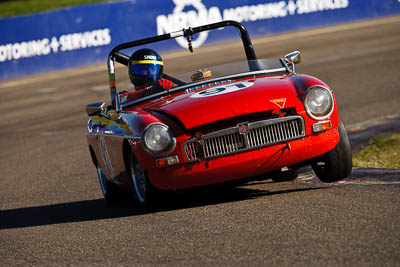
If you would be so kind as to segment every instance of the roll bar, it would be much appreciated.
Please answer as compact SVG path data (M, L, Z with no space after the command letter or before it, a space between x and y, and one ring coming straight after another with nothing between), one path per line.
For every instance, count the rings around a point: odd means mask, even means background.
M258 64L254 64L255 60L257 60L256 54L248 33L245 27L238 22L230 20L219 22L196 27L184 29L177 31L165 34L133 41L120 44L114 47L111 51L108 56L107 62L111 102L118 112L120 108L119 98L116 91L115 70L115 61L125 65L128 63L129 57L118 51L125 49L162 41L182 37L186 37L188 41L188 48L191 52L193 51L192 44L192 36L197 33L212 30L229 26L232 26L239 29L245 53L248 61L252 61L249 65L250 70L259 70Z

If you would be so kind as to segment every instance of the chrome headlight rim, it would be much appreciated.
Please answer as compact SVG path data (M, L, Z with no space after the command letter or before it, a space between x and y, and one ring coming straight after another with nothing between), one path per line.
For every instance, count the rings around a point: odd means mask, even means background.
M333 95L331 90L324 86L320 85L314 85L310 87L305 91L303 99L303 104L306 110L308 116L315 120L319 120L318 121L326 119L330 117L334 110L334 106L335 107ZM308 105L307 104L307 96L313 89L318 88L326 90L329 94L331 102L331 106L330 110L326 113L326 115L321 116L317 116L312 113Z
M168 155L175 149L176 145L176 140L171 131L169 127L165 124L157 122L155 122L146 126L142 133L141 138L141 143L143 148L146 152L152 156L157 157L155 158L162 157ZM146 135L152 127L160 127L160 126L166 129L169 135L171 141L169 143L165 148L159 151L155 151L148 147L145 140Z

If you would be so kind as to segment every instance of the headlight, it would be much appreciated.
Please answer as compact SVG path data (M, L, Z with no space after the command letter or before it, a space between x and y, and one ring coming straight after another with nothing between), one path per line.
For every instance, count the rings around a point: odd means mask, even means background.
M334 106L332 94L330 90L321 86L317 85L309 88L305 91L304 105L307 112L310 117L316 120L320 120L325 119L330 116L333 111Z
M160 156L169 154L173 150L175 146L175 138L171 134L169 130L168 126L160 123L153 123L148 125L144 131L142 137L142 143L146 151L152 155L156 156Z

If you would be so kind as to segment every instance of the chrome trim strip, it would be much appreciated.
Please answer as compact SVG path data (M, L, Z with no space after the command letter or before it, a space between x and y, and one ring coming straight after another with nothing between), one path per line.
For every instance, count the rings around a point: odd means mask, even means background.
M88 132L84 135L89 136L109 136L119 138L136 139L141 139L141 137L139 136L135 136L121 135L117 135L108 133L98 132Z
M238 133L238 127L236 126L234 127L233 127L221 130L211 133L203 135L202 137L203 141L205 139L215 138L217 137L226 135L231 134Z
M300 116L290 116L281 118L271 119L254 122L248 124L248 131L244 134L239 133L239 125L244 124L241 123L236 126L210 133L202 136L200 140L193 138L188 140L183 144L183 148L187 162L199 161L196 143L203 142L204 158L209 159L243 152L277 144L300 138L305 136L305 124L304 119Z

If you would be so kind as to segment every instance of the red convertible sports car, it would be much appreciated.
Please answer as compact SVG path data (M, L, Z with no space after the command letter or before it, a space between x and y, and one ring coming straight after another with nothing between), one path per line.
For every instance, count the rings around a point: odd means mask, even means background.
M133 194L141 206L149 206L162 190L176 190L240 180L263 175L277 182L296 179L298 168L310 165L321 181L329 183L345 178L352 172L352 157L348 139L343 123L339 115L333 92L324 82L314 77L295 73L295 64L300 63L300 52L296 51L278 59L258 59L246 29L243 25L234 21L224 21L121 44L112 49L107 60L111 102L108 106L103 102L86 105L86 110L89 116L87 137L90 153L97 172L101 188L106 200L111 202L115 200L122 189L126 189ZM187 38L189 50L193 51L191 39L194 34L224 27L234 27L239 30L247 60L198 70L180 75L171 76L164 73L162 78L170 81L176 86L138 98L137 92L117 92L115 78L115 62L128 66L129 57L122 50L175 38Z

